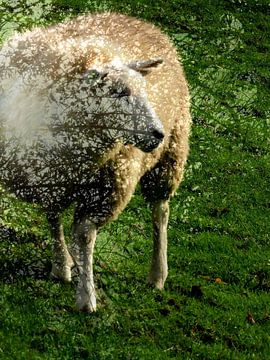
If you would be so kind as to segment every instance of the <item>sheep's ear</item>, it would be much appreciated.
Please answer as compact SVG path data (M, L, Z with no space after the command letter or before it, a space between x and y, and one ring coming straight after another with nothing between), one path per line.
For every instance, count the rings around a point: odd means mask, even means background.
M139 72L146 72L152 68L153 67L157 67L158 65L163 63L163 59L159 58L156 59L144 60L133 61L128 64L128 66L129 68Z

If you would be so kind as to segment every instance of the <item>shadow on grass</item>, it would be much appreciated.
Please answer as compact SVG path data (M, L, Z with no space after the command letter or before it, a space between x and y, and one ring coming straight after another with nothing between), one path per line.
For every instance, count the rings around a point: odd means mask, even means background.
M1 269L0 276L0 281L7 284L16 283L29 277L36 279L48 279L51 268L51 263L48 255L44 249L47 245L38 239L37 240L33 234L27 234L24 236L18 235L14 230L4 226L0 226L1 251L0 268Z

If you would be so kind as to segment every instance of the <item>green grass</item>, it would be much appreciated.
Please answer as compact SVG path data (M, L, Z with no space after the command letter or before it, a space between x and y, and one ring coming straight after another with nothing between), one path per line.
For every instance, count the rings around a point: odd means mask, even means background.
M49 280L51 254L48 227L39 209L18 202L15 198L2 192L0 203L0 220L2 225L0 249L0 359L230 359L270 359L270 211L269 168L270 110L269 87L270 81L269 0L215 0L126 1L106 0L96 1L44 1L24 1L0 1L0 35L3 41L15 30L56 22L83 12L109 9L126 13L151 21L167 32L179 49L191 91L193 126L190 155L184 181L172 202L169 229L169 275L164 291L160 292L147 287L145 281L151 254L151 232L150 209L145 206L139 191L119 219L102 230L97 241L95 271L100 305L96 314L87 315L77 312L74 307L75 277L73 285L65 285ZM68 212L65 218L67 226L70 221Z

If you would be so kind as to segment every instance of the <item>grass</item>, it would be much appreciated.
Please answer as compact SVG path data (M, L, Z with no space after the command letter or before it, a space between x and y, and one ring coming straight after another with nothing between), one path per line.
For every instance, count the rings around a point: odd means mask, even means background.
M160 292L147 287L145 281L150 259L151 245L150 209L145 206L138 190L128 207L118 220L102 230L97 241L95 270L100 306L97 313L90 315L78 313L74 307L74 285L65 285L51 281L49 277L51 254L48 227L39 209L20 202L2 191L0 203L1 238L0 249L0 359L7 359L238 359L269 359L270 355L270 235L269 147L270 131L269 110L270 106L269 93L270 75L269 2L261 0L189 0L121 1L30 0L26 1L0 1L0 34L3 41L15 30L56 22L83 12L109 9L126 13L151 21L167 32L179 49L192 94L193 130L191 140L191 151L184 181L172 202L169 229L169 275L164 292ZM64 221L69 224L68 212Z

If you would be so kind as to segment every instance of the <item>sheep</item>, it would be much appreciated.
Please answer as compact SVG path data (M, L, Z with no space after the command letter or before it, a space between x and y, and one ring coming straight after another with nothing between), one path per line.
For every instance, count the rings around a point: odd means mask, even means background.
M181 181L189 150L188 141L191 121L189 109L189 90L178 55L169 38L152 24L122 14L112 13L98 13L85 15L45 28L36 28L21 34L16 34L1 47L0 54L0 183L8 191L27 201L39 204L45 213L50 224L53 250L52 276L65 281L71 281L71 269L75 264L79 270L79 282L76 295L76 305L79 310L90 312L96 311L96 295L93 271L93 253L97 232L102 226L118 217L130 200L138 183L144 198L152 205L153 239L153 251L148 283L159 289L163 288L168 273L167 260L167 227L169 215L169 202ZM75 203L74 219L72 229L73 245L70 251L65 242L61 217L62 211Z

